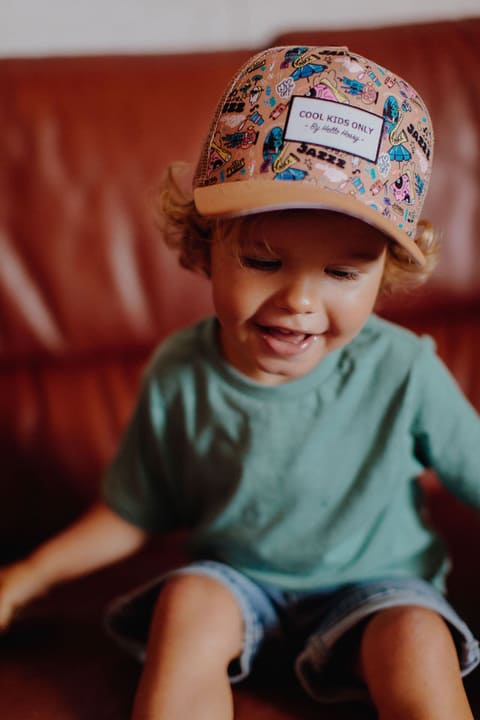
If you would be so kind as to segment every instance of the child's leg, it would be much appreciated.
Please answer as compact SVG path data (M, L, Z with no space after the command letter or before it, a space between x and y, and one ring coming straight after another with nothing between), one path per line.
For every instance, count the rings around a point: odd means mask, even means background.
M243 622L239 607L232 593L213 578L194 574L172 577L161 591L150 629L146 661L134 706L133 720L208 720L226 720L233 717L233 703L227 671L229 662L240 654L242 648Z
M456 649L450 632L444 620L436 613L428 609L415 606L403 606L381 611L368 622L362 638L360 654L362 675L368 686L381 720L468 720L473 718L462 682Z

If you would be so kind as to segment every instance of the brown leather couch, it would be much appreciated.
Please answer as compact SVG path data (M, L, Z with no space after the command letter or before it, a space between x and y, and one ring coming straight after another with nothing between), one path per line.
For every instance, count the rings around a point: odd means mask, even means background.
M178 159L194 160L213 108L227 79L253 49L197 54L0 60L0 547L2 563L21 554L71 521L95 498L102 471L111 456L132 407L142 366L156 343L175 328L211 311L208 282L180 269L155 230L151 208L157 182L168 162ZM390 299L381 312L417 331L433 334L441 354L470 398L480 409L480 54L480 17L467 20L371 30L295 32L276 39L270 44L345 44L404 75L420 90L431 110L437 136L434 175L425 213L443 234L443 261L423 291ZM8 634L0 638L0 717L16 720L127 720L139 672L137 665L118 650L101 629L102 608L115 595L178 559L181 537L168 537L154 543L139 557L55 591L27 610ZM456 564L450 582L452 600L480 632L479 523L477 515L448 496L433 477L424 479L434 516L446 535ZM235 690L238 718L370 718L371 710L359 707L319 709L302 697L288 674L246 683ZM479 670L466 681L471 700L480 718Z

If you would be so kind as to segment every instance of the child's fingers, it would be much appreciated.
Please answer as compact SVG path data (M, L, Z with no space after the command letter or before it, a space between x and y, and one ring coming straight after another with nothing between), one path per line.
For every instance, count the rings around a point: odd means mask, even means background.
M4 632L8 629L17 613L28 600L28 596L25 573L17 566L10 566L12 567L0 569L0 632Z
M1 588L0 591L0 632L5 632L8 628L10 626L14 611L12 607L8 601L2 599L1 594Z

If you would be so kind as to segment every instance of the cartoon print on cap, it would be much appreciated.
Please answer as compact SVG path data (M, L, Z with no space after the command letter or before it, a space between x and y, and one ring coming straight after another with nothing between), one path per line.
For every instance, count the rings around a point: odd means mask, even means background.
M231 159L231 153L224 150L224 149L213 143L212 144L209 156L209 165L208 163L209 174L211 174L224 165Z
M328 77L321 76L317 79L313 80L313 85L305 94L311 97L315 97L338 102L347 103L349 102L346 94L339 89L335 71L330 71Z
M260 170L263 174L271 168L273 170L275 179L280 180L296 180L303 179L307 173L303 170L292 168L293 165L299 162L298 156L288 152L288 146L284 146L283 132L281 127L273 127L265 141L263 149L263 163Z
M271 129L266 138L263 147L263 163L260 172L265 173L272 165L274 161L279 155L283 146L283 131L281 127L276 126Z
M402 78L346 48L296 46L269 49L253 57L237 73L219 105L194 181L194 197L200 214L231 214L283 207L298 207L315 207L318 189L318 207L338 208L378 226L405 246L419 263L423 257L408 238L413 237L431 172L433 139L428 111L420 97ZM292 190L280 184L287 181Z
M227 148L236 148L247 149L256 143L258 138L258 133L254 130L253 126L249 126L245 131L239 131L227 134L221 138Z
M292 167L294 165L299 162L299 158L294 154L289 152L287 144L282 150L278 157L274 161L272 167L275 174L274 177L275 180L287 180L292 181L303 180L308 173L304 170Z
M309 53L310 47L305 46L292 48L286 51L284 58L280 66L283 69L290 66L294 68L294 71L291 75L294 81L303 78L307 78L316 73L322 72L325 68L325 65L315 62L318 58L315 54Z
M308 47L294 47L290 48L286 51L283 59L280 64L280 68L283 69L287 68L292 65L296 58L300 56L308 50Z
M317 73L321 73L325 68L325 66L314 63L309 63L297 67L291 76L295 80L302 78L308 78Z
M390 186L394 196L397 201L412 204L415 198L413 184L411 180L410 173L407 171L400 175Z
M342 87L345 93L361 98L365 104L371 104L376 102L378 97L378 91L376 91L371 82L363 83L356 79L349 78L345 75L342 79Z
M252 79L253 86L249 90L249 95L248 99L250 104L253 105L257 104L263 91L263 87L259 83L260 80L262 80L262 75L255 75Z
M394 96L390 95L386 100L384 105L383 114L385 121L385 128L388 134L392 146L389 151L390 158L399 162L410 160L411 154L403 143L407 141L407 136L404 130L397 132L401 122L401 118L397 100Z

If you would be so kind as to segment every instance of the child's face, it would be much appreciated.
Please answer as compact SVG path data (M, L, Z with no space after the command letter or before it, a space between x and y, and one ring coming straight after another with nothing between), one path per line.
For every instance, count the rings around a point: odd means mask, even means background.
M361 330L373 309L381 283L386 253L386 241L383 235L363 222L341 214L314 210L266 213L244 221L241 227L240 258L227 239L218 238L213 241L211 256L211 276L214 303L220 324L220 348L227 361L247 377L264 384L275 385L300 377L312 370L326 355L350 342Z

